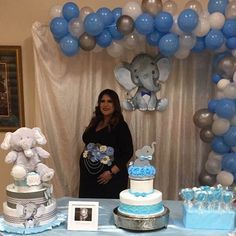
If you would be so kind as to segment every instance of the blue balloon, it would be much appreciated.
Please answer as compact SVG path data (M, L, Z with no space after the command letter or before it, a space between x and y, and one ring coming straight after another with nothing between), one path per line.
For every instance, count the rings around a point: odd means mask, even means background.
M146 35L152 32L153 32L154 28L154 20L152 16L146 13L144 13L137 17L137 19L135 21L135 27L137 31L141 34Z
M158 46L159 41L163 35L163 34L155 30L156 31L154 31L151 33L147 35L146 36L147 43L152 46Z
M180 29L184 32L189 33L193 31L196 27L198 23L199 19L199 17L195 10L190 9L186 9L182 11L178 17L178 18L177 22Z
M97 36L98 35L102 32L104 28L104 24L100 16L96 13L92 13L88 15L87 15L84 21L84 28L87 33L93 36Z
M112 41L112 37L109 31L108 30L104 30L100 35L96 36L96 40L97 44L103 48L104 48L108 47L111 43Z
M234 173L236 173L236 153L230 153L226 154L223 156L222 165L223 170L227 171L233 174Z
M213 113L215 113L216 106L218 102L219 101L215 99L211 99L208 103L208 110Z
M223 14L225 13L225 10L227 6L228 2L228 0L209 0L208 5L208 11L210 14L215 12L219 12Z
M55 17L55 19L54 17L50 23L50 29L54 37L55 38L59 39L67 35L68 33L68 22L62 17Z
M224 42L224 36L222 32L219 30L213 29L209 31L205 38L205 42L206 48L213 50L219 49L222 46Z
M161 37L161 38L159 42L159 48L161 53L165 56L170 56L175 54L179 48L179 39L177 35L173 33L169 33Z
M68 35L64 37L60 40L60 46L61 50L65 55L70 57L76 55L79 51L79 41L71 36L69 35Z
M165 12L163 11L161 12L155 17L154 22L155 28L160 32L166 33L169 32L173 24L173 19L172 15L168 12Z
M236 35L236 19L226 19L225 23L222 29L222 31L227 38L231 37L235 37Z
M120 16L122 16L122 8L119 7L114 9L113 8L112 12L115 22L119 19Z
M223 138L218 136L215 136L212 141L211 143L211 147L213 151L217 153L224 154L228 153L230 151L230 147L225 144Z
M217 115L222 118L228 119L232 119L236 113L235 103L231 99L227 99L226 98L218 100L218 102L217 102L215 110Z
M223 78L218 74L213 74L212 77L212 82L216 84Z
M105 27L111 25L115 20L113 14L110 9L109 9L105 7L101 8L100 7L97 11L98 16L99 15L103 22Z
M236 146L236 126L231 126L225 134L223 135L224 141L228 146L232 147Z
M68 2L64 4L62 10L62 14L64 18L68 21L69 21L73 18L74 18L78 17L80 12L79 13L79 9L78 7L75 3L71 2Z
M227 48L231 49L232 50L236 49L236 37L231 37L226 40L226 44Z
M116 25L117 24L112 24L114 25L110 25L108 28L109 31L113 39L118 40L122 39L124 36L125 35L121 33L118 29Z
M197 37L196 42L194 46L191 50L191 51L196 52L202 52L205 48L205 37Z

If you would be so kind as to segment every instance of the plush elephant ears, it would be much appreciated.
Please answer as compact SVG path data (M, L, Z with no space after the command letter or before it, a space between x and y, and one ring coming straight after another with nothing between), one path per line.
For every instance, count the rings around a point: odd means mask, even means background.
M47 141L40 128L36 127L32 129L34 132L35 140L36 140L38 144L43 145L47 143Z
M117 65L114 70L115 77L119 84L125 88L126 90L130 91L136 87L136 85L132 82L131 75L130 65L128 63L124 62Z
M10 147L10 142L12 135L12 133L11 132L7 132L5 135L5 137L2 143L1 144L1 148L4 150L8 150Z
M168 58L164 57L160 57L158 56L155 61L156 61L157 66L159 71L159 81L164 82L169 78L169 76L171 69L170 60Z

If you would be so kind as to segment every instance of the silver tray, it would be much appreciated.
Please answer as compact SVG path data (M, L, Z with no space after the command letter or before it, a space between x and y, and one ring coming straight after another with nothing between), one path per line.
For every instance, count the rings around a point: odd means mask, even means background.
M118 211L118 207L116 207L113 211L114 218L115 224L117 227L135 231L148 231L160 229L165 228L167 227L169 219L169 210L168 208L164 206L164 212L157 216L153 216L148 218L140 218L131 217L124 215L119 212Z

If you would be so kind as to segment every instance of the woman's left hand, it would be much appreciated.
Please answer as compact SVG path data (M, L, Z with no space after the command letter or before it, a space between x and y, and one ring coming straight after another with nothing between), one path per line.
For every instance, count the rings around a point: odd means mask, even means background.
M107 184L112 178L112 173L111 175L110 171L104 171L98 178L98 183L101 184Z

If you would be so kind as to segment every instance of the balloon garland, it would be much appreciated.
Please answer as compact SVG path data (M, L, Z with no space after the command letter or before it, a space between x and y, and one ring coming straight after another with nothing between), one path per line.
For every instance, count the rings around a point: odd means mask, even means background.
M208 108L201 109L196 112L193 117L194 122L197 127L201 128L200 135L201 140L211 144L212 151L209 153L205 168L199 176L199 180L202 185L213 185L217 182L225 186L231 185L236 179L236 58L236 1L232 0L208 0L207 10L204 10L199 0L189 0L185 5L184 9L177 15L177 3L173 0L166 0L163 4L161 0L143 0L141 4L134 1L130 1L125 4L123 8L118 7L112 10L105 7L100 8L95 12L89 7L84 7L80 9L74 2L68 2L61 6L58 5L53 7L50 12L52 19L50 23L50 29L55 40L58 44L63 54L70 57L79 54L80 50L95 52L106 49L108 54L113 57L120 57L126 49L133 49L137 47L143 37L148 45L158 48L163 55L169 57L173 56L179 59L187 58L191 51L196 52L201 52L205 50L209 50L219 54L215 58L213 64L215 72L212 76L212 81L217 87L217 98L209 101Z

